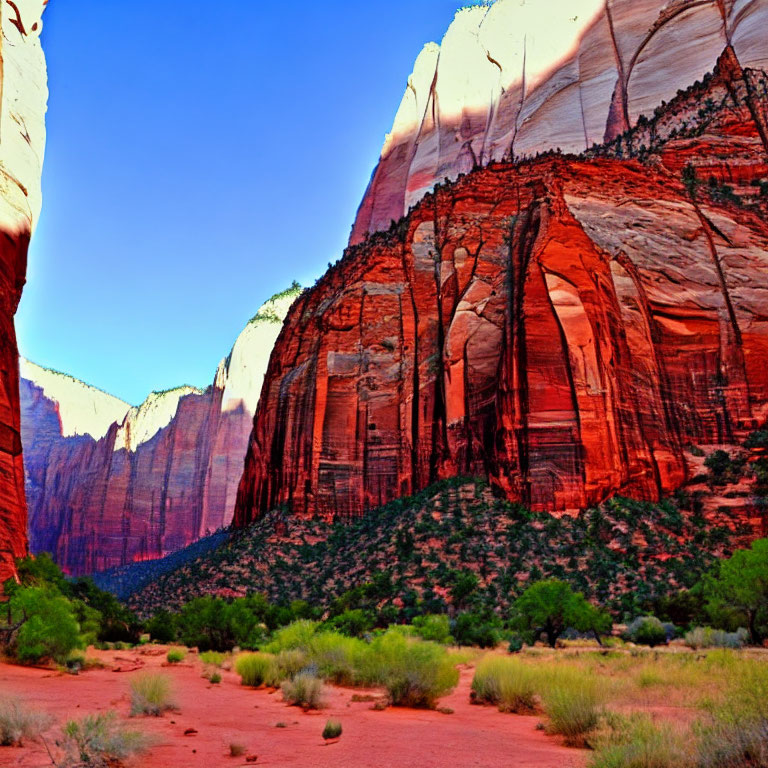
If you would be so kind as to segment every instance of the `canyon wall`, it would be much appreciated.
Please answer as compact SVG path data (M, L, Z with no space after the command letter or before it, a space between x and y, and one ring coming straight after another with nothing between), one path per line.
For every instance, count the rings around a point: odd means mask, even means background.
M296 286L266 302L240 335L229 356L220 363L213 384L204 392L188 386L151 394L140 407L133 407L77 380L23 361L21 371L21 434L25 456L30 548L34 552L48 551L67 573L77 575L165 555L230 524L255 409L270 353L285 315L301 289Z
M380 160L358 212L350 240L353 244L397 221L436 184L494 160L515 159L558 148L565 152L580 152L628 129L643 114L650 116L656 107L712 70L724 46L731 44L744 67L768 67L768 0L573 0L557 3L528 0L498 0L490 7L469 7L458 11L440 46L430 42L419 55L392 128L385 141Z
M292 307L269 363L239 494L234 524L243 526L284 503L297 514L348 517L457 474L487 476L498 490L536 510L563 512L584 508L618 492L653 500L687 480L684 445L731 443L765 418L768 407L768 155L768 79L762 70L743 71L733 47L726 47L716 72L622 135L584 158L557 155L524 162L494 162L424 196L407 217L355 247Z
M47 81L45 61L39 39L42 26L43 0L19 0L15 3L3 3L0 15L0 189L0 583L15 574L15 559L27 553L26 521L27 517L24 490L24 474L20 433L18 354L14 324L14 317L25 281L28 245L41 208L41 167L45 145L45 116L47 101Z

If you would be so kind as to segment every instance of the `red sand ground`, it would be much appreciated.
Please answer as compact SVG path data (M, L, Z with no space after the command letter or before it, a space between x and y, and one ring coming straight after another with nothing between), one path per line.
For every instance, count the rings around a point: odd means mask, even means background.
M174 681L178 711L160 717L129 718L129 682L135 671L117 672L113 669L137 667L159 669L165 660L165 651L147 646L140 651L89 652L108 666L74 676L45 670L0 664L0 694L18 696L29 704L52 714L58 720L47 736L52 744L65 720L114 708L130 726L156 735L157 745L130 764L136 768L214 768L250 765L244 757L257 754L257 765L315 768L455 768L583 768L587 753L562 746L557 739L535 729L540 718L500 714L495 708L475 706L468 703L472 669L462 669L458 689L441 701L441 706L453 708L454 714L395 708L374 712L369 702L351 702L351 697L366 691L328 687L328 707L317 713L307 713L284 704L280 693L244 688L235 673L224 671L221 684L213 685L201 677L203 666L192 653L184 664L162 668ZM0 748L0 767L41 768L52 764L41 745L31 744L21 748ZM325 746L320 735L329 716L341 721L344 731L340 741ZM247 751L243 757L229 757L229 743L243 744ZM189 727L197 731L196 735L183 735ZM286 728L275 727L281 721Z

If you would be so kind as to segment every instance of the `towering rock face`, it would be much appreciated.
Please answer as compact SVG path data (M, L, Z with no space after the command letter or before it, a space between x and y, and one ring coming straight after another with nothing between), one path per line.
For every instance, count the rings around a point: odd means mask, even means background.
M725 50L716 73L589 158L550 157L519 163L493 163L425 196L406 219L354 247L292 309L271 358L238 497L235 524L244 525L283 503L299 514L349 516L420 489L437 479L461 474L489 476L498 489L536 510L569 511L598 502L616 491L652 500L686 480L683 445L731 442L765 417L768 406L768 164L768 77L761 71L742 71L732 47Z
M492 160L514 159L558 148L565 152L579 152L625 131L643 114L650 116L656 107L713 69L721 50L730 42L744 67L768 67L768 0L573 0L557 3L528 0L497 0L491 7L469 7L459 11L439 47L431 42L420 54L353 228L351 242L360 243L366 234L388 228L436 184Z
M21 385L21 431L25 457L31 551L49 551L68 574L81 574L164 555L230 523L256 405L270 352L289 308L301 289L294 287L266 303L239 336L229 356L219 364L213 385L203 392L189 386L150 395L140 407L134 407L67 376L23 362Z
M15 3L3 3L0 15L0 198L0 583L15 573L14 560L27 552L24 476L20 435L18 354L13 320L25 280L28 244L41 207L41 167L45 143L45 115L47 99L46 66L39 39L42 26L43 0L19 0Z

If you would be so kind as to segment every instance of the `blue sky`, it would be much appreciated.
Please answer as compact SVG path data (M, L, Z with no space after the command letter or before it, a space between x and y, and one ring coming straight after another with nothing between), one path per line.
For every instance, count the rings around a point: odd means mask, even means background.
M53 0L45 14L43 36L49 71L48 141L43 178L44 209L30 252L28 281L17 318L20 352L35 362L69 373L135 404L151 392L184 383L205 386L212 381L215 367L261 302L295 280L310 285L342 253L357 208L402 95L415 58L424 43L441 38L460 2L449 0L377 0L280 3L182 0Z

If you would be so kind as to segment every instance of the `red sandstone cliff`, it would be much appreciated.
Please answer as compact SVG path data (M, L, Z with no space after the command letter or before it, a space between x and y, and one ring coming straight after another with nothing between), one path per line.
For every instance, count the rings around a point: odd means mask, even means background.
M458 11L440 46L430 43L420 54L353 227L351 243L359 243L367 233L387 228L436 184L494 160L525 157L556 148L566 152L580 152L622 132L710 70L725 46L731 43L744 67L768 68L768 0L571 0L559 3L498 0L490 7L468 7Z
M228 357L220 365L213 385L203 392L190 386L151 395L138 409L69 377L23 362L21 386L21 432L25 456L30 548L34 552L48 551L68 574L81 574L166 555L230 523L256 405L269 355L284 317L300 289L294 288L268 301L241 334Z
M44 119L47 97L45 62L40 45L41 17L45 3L41 0L20 0L16 3L4 3L0 15L0 442L0 583L15 573L15 559L26 554L27 548L23 461L20 435L18 353L13 320L25 281L28 246L32 230L40 213L40 178L45 139Z
M768 113L768 80L763 72L742 72L732 48L727 48L716 75L682 95L667 108L588 159L553 157L518 164L494 163L426 195L405 220L347 251L342 261L294 304L273 352L257 412L234 520L241 526L283 503L299 514L350 516L456 474L487 475L500 490L537 510L563 511L586 507L617 491L653 500L686 480L683 445L727 442L765 416L768 405L768 208L755 183L768 185L768 148L763 129ZM686 176L692 195L681 180L682 164L696 166ZM734 192L721 186L724 179L736 184Z

